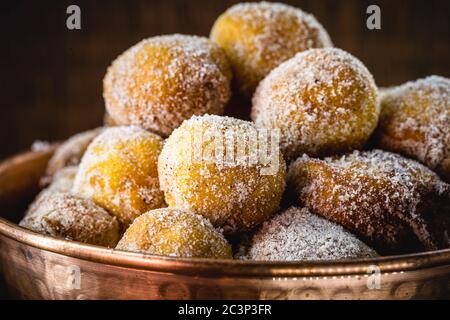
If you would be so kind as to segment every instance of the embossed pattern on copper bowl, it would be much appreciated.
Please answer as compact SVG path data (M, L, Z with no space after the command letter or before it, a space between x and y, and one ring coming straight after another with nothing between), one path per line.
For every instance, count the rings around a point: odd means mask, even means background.
M38 190L38 181L52 152L52 150L21 154L0 164L0 271L10 293L16 297L32 299L397 299L420 298L450 298L450 250L357 261L308 263L286 262L273 263L249 261L196 259L184 259L146 255L117 251L111 249L62 240L38 234L19 227L16 223L21 218L26 207Z

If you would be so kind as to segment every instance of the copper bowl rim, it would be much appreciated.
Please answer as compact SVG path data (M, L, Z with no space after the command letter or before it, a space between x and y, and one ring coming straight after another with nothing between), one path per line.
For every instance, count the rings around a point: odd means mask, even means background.
M0 217L0 234L27 246L59 254L64 256L103 264L135 269L169 273L186 274L200 274L204 276L261 277L327 277L363 274L367 274L372 266L378 267L381 271L390 273L411 271L435 267L450 265L450 249L420 253L364 259L341 261L311 261L305 262L287 261L255 261L224 259L181 258L161 256L128 252L61 239L36 233ZM14 163L31 161L37 154L43 152L29 151L6 160L0 164L0 174L7 168L6 163Z

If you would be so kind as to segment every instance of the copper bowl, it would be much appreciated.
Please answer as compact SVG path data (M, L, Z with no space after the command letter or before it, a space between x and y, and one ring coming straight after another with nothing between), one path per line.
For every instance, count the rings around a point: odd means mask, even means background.
M32 299L397 299L420 298L450 298L450 250L355 261L307 263L278 262L274 263L250 261L195 259L183 259L130 253L58 239L28 231L15 224L22 216L26 206L38 190L38 181L53 150L23 153L0 164L0 269L9 292L16 297Z

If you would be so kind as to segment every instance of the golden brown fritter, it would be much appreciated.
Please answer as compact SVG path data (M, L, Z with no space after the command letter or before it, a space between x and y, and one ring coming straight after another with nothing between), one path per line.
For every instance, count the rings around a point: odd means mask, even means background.
M254 138L257 131L251 122L225 117L207 115L200 117L194 117L184 123L167 139L159 159L158 168L161 186L165 193L165 198L169 207L180 208L200 214L209 219L214 226L224 228L226 232L244 231L251 229L264 221L278 209L281 197L285 187L285 176L286 166L277 144L269 162L265 163L262 158L251 158L251 150L256 151L248 138ZM215 153L210 153L211 149L217 145L221 146L223 153L218 158ZM238 149L244 152L241 158L238 153ZM243 136L243 141L234 140ZM227 161L229 155L231 162Z
M185 120L194 115L201 115L206 113L217 114L222 114L225 106L230 97L231 68L224 52L220 47L208 39L203 37L180 35L167 35L145 39L126 51L115 60L109 68L104 79L104 86L103 95L105 100L107 111L117 125L137 125L163 136L167 136Z
M100 127L95 129L79 133L71 137L61 144L55 151L47 166L46 175L42 181L42 184L45 185L51 182L53 176L57 172L65 167L70 166L74 166L78 165L87 148L94 138L98 136L102 132L104 128Z
M341 225L358 236L367 243L383 253L394 253L425 250L435 250L449 247L448 231L450 230L450 186L441 180L436 174L426 167L413 160L407 159L399 155L378 150L363 152L356 151L349 155L321 160L304 156L296 160L289 169L288 184L295 202L306 206L313 212Z
M68 193L54 192L45 192L33 202L24 218L19 225L23 227L41 233L74 241L109 247L114 247L117 243L119 239L119 224L116 218L110 215L107 211L96 205L93 201L75 196Z
M137 218L126 231L116 248L120 250L178 257L217 258L221 258L226 259L231 258L231 247L221 233L214 228L209 221L199 215L185 211L174 209L165 208L150 211Z
M257 126L271 130L279 129L281 133L281 148L288 162L305 153L312 156L326 156L351 151L362 147L376 127L379 115L378 92L372 75L360 61L351 55L339 49L330 48L326 49L313 49L298 54L275 69L261 82L253 98L252 117Z
M221 15L216 21L211 31L210 38L224 49L232 65L234 75L238 89L242 93L251 96L260 81L273 69L299 52L312 48L319 48L332 46L329 36L320 23L311 15L306 13L301 10L284 4L276 3L262 2L258 3L248 3L234 5Z
M376 137L378 148L400 153L417 160L434 170L446 181L450 183L450 79L437 76L431 76L426 78L404 84L400 86L388 89L381 99L381 111L380 122Z
M124 226L128 226L139 215L149 210L164 207L164 193L160 190L157 169L157 160L162 148L163 142L162 138L139 127L132 126L130 127L114 127L108 128L91 143L81 162L74 182L73 193L91 199L117 217Z

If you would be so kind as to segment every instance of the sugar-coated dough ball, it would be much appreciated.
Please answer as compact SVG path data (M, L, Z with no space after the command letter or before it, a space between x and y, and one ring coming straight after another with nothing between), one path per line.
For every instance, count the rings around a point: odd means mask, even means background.
M281 197L285 187L285 176L286 166L277 144L273 146L273 151L265 162L263 158L252 157L252 151L257 151L251 142L251 138L255 138L257 132L253 123L228 117L206 115L201 117L194 117L184 123L167 139L159 159L158 168L161 186L165 193L165 198L169 207L179 208L200 214L209 219L215 227L223 227L226 233L249 230L266 220L278 209ZM264 138L259 140L263 146ZM221 152L210 152L213 149Z
M201 115L206 113L217 114L222 114L230 95L231 68L225 54L222 49L207 38L177 34L149 38L140 42L126 51L115 60L109 68L104 79L104 88L103 93L107 110L114 123L121 125L137 125L166 137L185 120L194 115Z
M260 2L258 3L246 3L234 5L222 14L216 21L211 31L210 37L224 49L231 62L236 82L240 91L247 95L252 95L259 82L273 69L283 62L292 57L297 53L312 48L330 47L332 44L328 34L314 16L306 13L299 9L284 4L276 3Z
M42 189L39 193L35 198L33 202L37 202L45 195L55 193L71 193L73 188L75 177L78 171L78 166L68 166L61 169L54 174L51 178L50 184L44 180L47 183L42 184L47 187ZM30 211L28 209L26 216ZM46 179L47 177L42 178Z
M30 207L24 218L20 223L20 226L37 232L74 241L82 242L90 244L110 247L114 247L117 243L119 239L119 224L116 218L112 216L105 210L98 206L92 200L77 197L68 193L54 192L47 192L36 199Z
M165 208L150 211L142 215L135 220L127 230L115 249L159 255L182 257L211 258L231 258L231 247L221 233L215 229L208 220L199 215L185 211L174 209Z
M252 118L256 122L257 126L270 129L279 129L281 133L281 147L287 161L293 160L304 153L313 156L325 156L349 151L362 147L376 127L379 116L378 91L371 73L367 69L358 59L340 49L328 48L326 49L312 49L298 54L275 69L261 82L253 98Z
M441 249L450 247L450 243L447 235L450 230L450 186L444 182L432 171L414 160L406 159L399 155L379 150L362 152L356 151L351 154L322 160L311 158L305 155L291 164L288 176L288 185L295 203L306 206L312 212L341 225L381 253L399 253Z
M78 171L78 166L67 166L56 172L54 175L51 183L45 190L53 192L71 192L74 183L75 177Z
M47 184L51 182L53 175L60 170L67 166L74 166L78 165L87 148L94 138L100 134L104 128L100 127L95 129L90 130L76 134L65 141L56 149L47 166L46 171L46 177L42 180L43 184Z
M117 217L121 223L127 226L139 215L149 210L165 206L163 193L159 187L157 168L157 160L162 148L163 140L157 135L135 126L128 127L114 127L108 128L91 143L81 162L75 180L73 189L74 193L91 199Z
M344 229L343 227L311 213L307 208L301 208L291 207L263 224L262 228L256 233L250 241L249 246L245 251L248 253L240 259L282 261L306 261L329 260L338 260L376 257L377 253L361 241L355 236Z
M404 84L400 86L388 89L382 96L380 122L376 137L380 148L399 153L418 160L437 172L445 180L450 182L450 79L437 76L431 76L426 78Z

